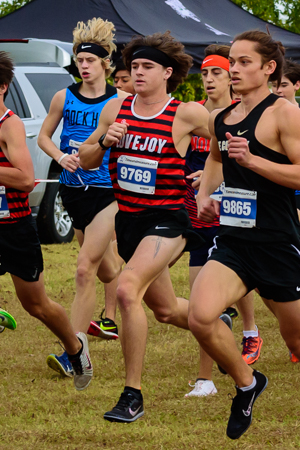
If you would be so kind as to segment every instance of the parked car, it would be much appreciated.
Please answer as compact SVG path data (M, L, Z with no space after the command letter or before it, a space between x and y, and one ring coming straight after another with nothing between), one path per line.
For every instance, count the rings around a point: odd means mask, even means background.
M74 83L74 77L64 68L71 65L72 45L58 41L31 39L25 40L0 40L0 49L9 52L15 64L14 78L5 101L6 106L18 115L22 120L25 126L26 140L33 162L36 179L49 180L58 180L61 172L61 166L41 150L37 143L37 138L43 122L49 110L51 99L56 92ZM29 195L29 200L32 211L32 215L36 218L41 242L46 243L54 243L71 242L74 233L71 221L63 205L58 190L59 182L40 182ZM61 123L53 136L53 140L59 148L60 143Z

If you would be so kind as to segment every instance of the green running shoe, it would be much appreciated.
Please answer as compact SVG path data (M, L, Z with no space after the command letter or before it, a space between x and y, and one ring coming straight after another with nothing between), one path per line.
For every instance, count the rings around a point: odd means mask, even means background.
M7 328L13 330L15 330L17 326L17 323L13 316L6 311L0 308L0 328ZM3 329L2 329L3 332L5 330Z

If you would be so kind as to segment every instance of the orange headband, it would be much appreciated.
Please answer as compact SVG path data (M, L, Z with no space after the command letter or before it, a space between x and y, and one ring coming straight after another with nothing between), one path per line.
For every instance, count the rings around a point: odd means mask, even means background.
M209 55L204 59L202 64L201 66L201 70L207 67L212 66L216 66L221 68L229 72L229 60L226 58L219 55Z

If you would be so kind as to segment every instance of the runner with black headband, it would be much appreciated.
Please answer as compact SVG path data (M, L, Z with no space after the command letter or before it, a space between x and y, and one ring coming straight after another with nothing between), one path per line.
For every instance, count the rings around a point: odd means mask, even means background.
M281 334L288 348L299 358L300 353L300 256L299 223L295 200L295 189L300 189L300 155L299 151L300 131L300 110L284 99L270 93L268 83L275 81L280 84L284 59L284 49L281 43L272 39L269 34L252 29L235 37L229 55L231 81L241 95L241 102L211 113L209 124L212 137L210 151L204 170L197 199L200 219L209 222L220 212L220 229L208 261L195 280L190 299L189 326L195 337L208 354L230 374L236 384L236 395L233 399L227 430L228 438L237 439L251 426L254 403L267 387L268 381L266 376L247 365L240 354L231 331L217 318L225 308L256 287L278 319ZM220 183L222 171L225 183L221 205L210 197Z
M121 260L117 253L116 241L114 240L114 217L118 208L114 196L108 168L109 151L106 155L102 165L92 170L83 170L80 166L78 151L80 145L97 127L100 114L103 107L111 98L124 97L129 95L105 83L105 79L112 71L110 56L116 47L114 43L114 25L110 22L94 18L86 23L79 22L74 30L73 48L75 59L82 81L58 92L52 100L49 113L43 124L38 141L41 148L62 166L63 170L60 179L61 184L60 192L64 206L71 217L76 236L81 247L77 260L76 283L76 293L71 312L71 322L75 330L109 339L118 339L118 330L114 321L116 312L116 275L120 272ZM106 292L105 305L106 316L99 321L91 321L95 309L96 295L96 276L104 283ZM54 354L48 356L47 363L53 369L66 376L74 375L65 351L60 357ZM61 149L56 147L51 138L63 117L63 128L61 136Z
M106 149L112 146L109 165L114 190L119 206L119 211L116 216L116 229L119 253L127 263L118 280L117 296L122 318L122 346L126 369L125 388L116 406L103 416L108 421L133 422L144 414L141 386L141 376L147 336L147 319L141 303L143 299L158 321L187 329L188 300L176 298L171 281L168 266L183 250L189 250L201 244L202 240L193 230L184 203L186 186L184 178L184 158L193 133L209 138L207 127L208 113L204 107L194 102L183 103L168 96L186 76L192 64L192 58L184 52L184 46L167 32L144 37L140 36L133 38L123 51L123 58L126 68L130 70L136 94L124 100L115 99L105 106L100 118L98 128L79 149L81 165L86 169L101 165Z
M187 193L185 199L185 205L189 214L193 228L206 240L205 245L190 252L189 270L190 280L190 289L192 289L193 283L202 267L206 263L210 249L214 244L214 240L219 230L219 216L209 223L199 220L197 213L197 205L195 196L198 191L202 173L210 148L210 140L194 135L187 153L186 163ZM208 98L199 102L210 112L220 108L225 107L233 103L230 92L231 81L229 71L229 54L230 46L213 44L205 48L205 57L201 66L201 73L205 91ZM236 303L243 319L243 343L242 355L247 364L252 364L259 359L262 342L254 318L254 296L252 291ZM217 393L212 377L213 361L200 346L200 364L198 376L192 390L184 397L199 397ZM231 328L232 326L232 318L238 314L234 308L230 307L219 317ZM220 202L224 187L224 182L212 196ZM220 371L224 373L223 369L219 367Z

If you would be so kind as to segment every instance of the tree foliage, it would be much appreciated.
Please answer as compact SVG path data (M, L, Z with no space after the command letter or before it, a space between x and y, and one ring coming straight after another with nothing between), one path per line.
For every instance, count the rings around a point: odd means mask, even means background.
M200 74L190 74L187 78L184 83L182 83L172 95L177 99L184 102L193 101L198 101L202 99L204 95L204 90L202 80Z
M6 16L6 15L11 13L30 2L32 0L9 0L11 1L4 0L6 1L2 1L0 5L0 17Z
M300 10L300 4L299 0L288 0L290 1L282 0L230 0L234 3L258 17L275 25L279 26L296 33L300 33L300 24L299 20Z

